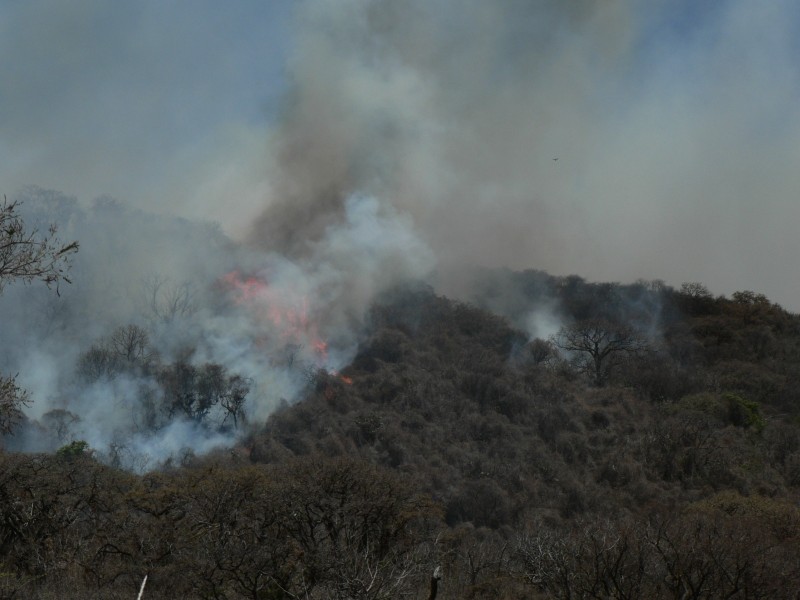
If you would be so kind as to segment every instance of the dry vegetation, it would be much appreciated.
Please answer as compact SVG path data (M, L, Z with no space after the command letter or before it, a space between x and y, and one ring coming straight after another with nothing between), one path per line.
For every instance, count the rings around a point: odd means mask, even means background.
M433 568L442 566L438 598L795 598L800 587L800 368L800 318L748 291L717 299L696 283L676 291L657 283L599 285L530 272L496 274L485 289L519 298L519 306L506 305L504 318L476 307L493 302L484 290L473 305L455 303L424 288L397 290L373 308L370 333L353 363L340 376L318 371L310 380L307 397L256 427L240 447L139 477L99 463L86 446L76 442L49 456L0 454L0 596L11 598L135 598L146 574L145 598L427 598ZM534 305L545 296L557 301L563 321L573 330L601 325L613 341L622 333L636 342L598 362L589 349L564 353L564 340L531 340L511 326L521 307Z

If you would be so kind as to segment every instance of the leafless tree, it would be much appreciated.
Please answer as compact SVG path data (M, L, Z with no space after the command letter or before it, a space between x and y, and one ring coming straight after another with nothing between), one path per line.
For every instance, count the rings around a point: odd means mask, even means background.
M685 282L681 285L680 292L690 298L703 299L709 299L713 298L712 294L704 284L697 282Z
M71 425L81 420L79 417L70 411L63 409L54 409L44 414L41 421L52 431L56 434L57 439L62 443L66 442L68 438Z
M149 344L149 338L147 332L142 328L134 324L131 324L117 328L112 334L109 339L109 344L112 350L119 356L128 362L142 364L148 362L152 356L152 350Z
M526 346L528 355L535 365L539 365L552 360L557 354L552 342L538 338L533 340Z
M11 280L20 280L27 284L39 279L49 286L55 284L58 293L58 284L62 281L70 282L67 276L72 255L78 250L78 242L64 243L56 238L57 228L54 224L50 226L47 235L42 236L36 229L28 229L18 211L18 202L9 202L5 197L0 208L0 292Z
M174 283L168 278L155 274L145 278L144 285L148 309L152 317L157 321L168 322L177 318L190 316L196 311L195 292L190 282Z
M0 377L0 433L9 433L22 417L21 408L29 403L29 397L28 393L16 384L16 377Z
M18 213L18 202L10 202L4 197L0 210L0 293L8 282L19 280L27 284L39 279L49 286L55 284L57 294L59 282L63 281L70 282L67 276L72 255L78 250L78 242L73 242L64 244L56 238L57 229L55 225L50 226L47 235L40 235L37 230L27 228L22 217ZM0 377L0 432L9 432L22 416L21 409L29 400L28 394L17 385L15 377Z
M594 384L598 386L604 385L611 371L621 357L644 350L646 345L641 336L630 327L599 319L591 319L578 322L572 325L563 327L553 338L554 344L572 355L573 361L580 370L590 375Z
M224 389L220 399L220 405L225 411L226 415L222 423L229 417L233 420L234 428L238 427L239 421L245 417L244 407L247 396L249 393L252 382L250 379L237 375L233 375L228 378Z

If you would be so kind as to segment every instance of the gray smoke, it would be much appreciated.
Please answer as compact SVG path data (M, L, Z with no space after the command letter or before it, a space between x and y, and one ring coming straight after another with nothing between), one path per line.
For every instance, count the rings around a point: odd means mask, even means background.
M261 246L298 252L341 216L344 199L352 192L372 195L412 216L417 232L434 250L445 275L453 263L540 269L598 280L662 279L672 285L701 280L716 294L752 288L796 311L799 202L795 202L800 125L797 71L799 6L790 0L756 3L749 1L523 0L342 0L245 0L223 6L209 0L166 3L150 0L122 6L89 0L35 0L0 4L0 100L0 180L7 194L28 183L64 190L86 199L106 193L144 209L218 221L236 238L249 228ZM457 278L446 277L447 291L458 288Z
M142 353L156 357L165 368L180 361L202 368L213 363L247 379L250 390L243 415L250 424L261 424L280 403L296 401L319 369L335 372L348 364L356 351L371 299L396 283L424 276L434 266L431 252L416 236L409 220L370 196L352 196L346 200L342 223L329 226L303 259L291 260L285 255L246 248L233 242L212 224L158 216L101 198L88 207L58 193L32 188L18 195L28 226L42 228L57 221L62 239L79 239L82 245L71 273L73 285L62 285L59 297L43 287L11 284L0 298L0 321L5 343L0 350L0 366L5 374L19 372L18 383L29 391L34 402L24 410L30 423L6 443L12 448L33 451L52 450L73 440L85 440L99 456L133 469L148 469L187 452L202 453L233 442L245 429L232 427L221 407L216 405L202 422L180 413L167 415L158 369L122 369L86 378L85 372L103 371L103 361L86 361L92 349L107 348L117 329L131 325L146 333L150 344Z
M81 201L38 190L26 192L32 218L61 224L63 236L83 244L70 286L57 299L36 288L11 288L0 298L6 347L0 353L2 372L16 372L35 398L28 415L37 422L52 410L79 411L82 419L69 426L100 450L120 441L140 456L149 447L157 461L183 445L201 451L218 442L185 423L163 425L155 437L137 430L136 402L153 382L121 378L85 389L72 380L81 353L127 323L144 326L163 361L180 359L190 347L192 363L216 362L253 380L251 419L263 419L281 399L294 400L304 384L301 370L284 368L292 351L308 367L340 368L354 352L365 309L376 294L401 280L436 272L436 283L444 293L465 294L464 268L475 265L534 268L598 280L664 279L669 284L701 280L716 294L751 288L794 310L800 239L796 236L800 111L796 66L799 8L788 0L763 5L741 0L710 3L620 0L373 0L244 2L222 8L213 1L164 3L148 0L124 8L91 1L38 0L0 5L0 87L0 177L7 192L31 183L79 194ZM289 336L269 323L269 310L282 302L301 307L310 327ZM545 304L529 310L531 335L545 335L557 325L558 309ZM233 272L254 285L244 305L219 284ZM318 334L331 345L325 358L313 349ZM83 203L105 192L122 200Z
M796 310L794 256L800 247L791 225L800 217L800 204L793 200L799 177L794 166L800 146L800 81L796 73L798 8L786 0L764 7L742 0L700 5L690 2L580 1L423 1L321 0L301 3L297 18L295 50L290 59L291 91L285 118L269 139L270 204L252 234L260 243L298 253L342 210L343 199L355 189L387 199L409 215L438 258L444 291L459 291L458 266L475 265L542 268L557 274L577 274L597 280L663 279L676 286L685 281L704 281L716 294L754 288Z

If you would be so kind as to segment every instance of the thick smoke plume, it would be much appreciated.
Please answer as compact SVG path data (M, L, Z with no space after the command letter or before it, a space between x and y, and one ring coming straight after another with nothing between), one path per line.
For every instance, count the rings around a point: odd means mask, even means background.
M261 246L299 252L333 220L340 219L344 199L353 191L372 195L413 217L418 233L436 252L450 292L458 287L451 263L531 268L607 281L659 278L672 285L701 280L716 294L752 288L797 311L795 283L800 240L793 230L800 217L797 162L800 145L800 80L797 69L800 10L796 2L585 0L432 0L293 0L173 3L145 0L124 7L90 0L36 0L0 4L0 87L0 182L7 195L29 183L66 191L86 200L106 193L145 209L219 221L237 237L261 215L253 237Z
M295 51L289 60L292 90L285 117L270 139L270 202L252 236L262 244L298 254L342 209L344 199L353 189L388 199L401 211L409 213L438 258L444 291L459 292L459 267L477 265L534 268L610 281L660 278L675 286L685 281L704 281L716 294L754 288L796 310L791 255L800 250L790 225L800 218L795 164L800 143L797 62L797 7L786 1L760 6L733 0L707 4L584 0L529 2L346 0L303 2L298 9Z
M188 451L200 453L234 442L245 422L260 423L282 402L294 402L320 369L333 372L347 365L356 350L371 299L401 281L423 277L433 266L431 251L414 234L409 221L369 196L351 196L345 203L342 222L330 225L302 258L249 249L231 241L214 225L158 216L129 208L104 198L85 209L74 199L32 188L18 196L30 227L59 222L61 237L82 240L72 273L74 285L62 287L60 298L43 288L11 285L0 298L0 321L5 341L0 357L3 372L20 373L18 381L35 400L25 411L30 423L6 442L12 449L51 450L74 440L84 440L100 456L132 469L146 469ZM207 408L188 398L216 384L234 390L243 385L248 394L242 412L223 409L235 396ZM219 372L230 374L222 379L209 377Z
M218 365L249 382L247 418L262 421L279 402L295 400L315 368L335 370L346 364L357 346L366 310L375 295L405 280L429 275L443 293L469 296L472 265L541 269L599 280L665 279L670 284L702 280L715 293L754 288L793 310L800 203L795 201L800 143L800 80L796 72L798 7L787 0L756 6L747 0L726 0L701 7L695 2L464 0L311 0L244 3L234 9L203 1L186 5L146 1L121 9L86 0L69 4L38 0L0 7L0 53L15 58L0 65L0 93L6 118L0 121L0 179L13 190L29 183L80 193L82 202L32 187L19 195L32 223L59 223L62 237L82 243L71 286L58 299L35 287L11 287L0 297L3 338L0 366L31 391L34 403L26 410L32 424L12 442L28 449L51 449L70 439L85 438L100 454L124 447L129 465L162 460L183 448L203 451L236 437L224 413L206 415L220 426L208 429L191 418L158 421L145 405L161 391L168 365ZM149 365L82 380L88 350L108 348L115 331L131 324L147 332ZM544 302L527 313L530 335L547 336L558 325L558 308ZM102 192L121 199L122 204L106 199L85 203Z

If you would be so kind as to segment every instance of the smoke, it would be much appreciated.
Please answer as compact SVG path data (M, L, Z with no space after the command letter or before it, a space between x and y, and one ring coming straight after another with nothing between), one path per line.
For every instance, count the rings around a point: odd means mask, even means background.
M68 191L86 200L105 193L144 209L218 221L236 238L247 229L261 247L299 254L342 215L344 199L354 192L375 196L412 217L417 233L437 255L443 292L459 289L453 265L474 264L527 268L613 281L659 278L674 286L700 280L716 294L751 288L794 310L800 239L793 233L800 211L795 197L800 129L797 68L798 6L788 0L757 6L747 0L721 0L713 3L618 0L479 1L317 0L243 1L223 8L214 2L140 2L123 8L92 0L37 0L0 6L0 53L11 58L0 65L0 179L7 194L28 183Z
M188 452L203 453L220 446L231 445L244 430L233 422L261 424L280 403L296 401L321 369L333 373L350 363L363 332L364 318L373 298L399 282L424 277L434 265L432 253L413 231L410 220L371 196L352 196L345 201L343 221L329 226L303 259L252 249L233 242L212 224L158 216L101 198L85 209L75 199L33 187L18 195L28 226L42 228L57 221L62 239L79 239L82 245L71 273L74 284L62 286L59 297L43 287L10 284L0 299L0 322L6 342L0 351L0 367L5 374L19 372L18 383L30 392L33 402L25 410L29 424L6 442L11 449L49 452L70 441L82 439L102 458L131 469L148 469ZM205 408L200 402L204 391L231 390L243 383L249 391L242 412L229 411L222 401Z
M448 2L346 0L334 3L321 0L302 3L297 17L295 50L290 59L291 87L285 117L269 139L270 196L252 236L262 244L297 254L341 212L343 199L355 189L387 199L409 215L438 258L443 291L458 292L457 268L473 264L543 269L559 274L579 274L595 280L663 279L673 285L698 280L718 293L755 288L795 310L792 257L800 248L789 224L800 218L800 207L791 196L799 183L794 165L800 140L797 69L797 7L789 2L775 2L767 9L732 0L701 7L693 3L635 2L626 0L522 2L516 0Z
M0 177L9 191L31 183L79 194L81 201L33 188L21 194L35 223L59 223L64 239L79 239L82 247L72 278L60 299L34 288L10 287L0 299L2 327L8 343L0 354L2 372L16 373L35 399L27 414L38 423L54 410L81 413L68 429L103 451L122 446L163 459L178 446L203 451L235 434L214 438L187 420L143 429L141 399L158 392L158 381L140 372L88 384L75 378L82 354L128 323L143 327L163 365L216 363L252 381L250 419L264 419L279 401L296 399L313 368L339 369L352 356L370 300L399 281L434 273L439 292L469 294L468 266L535 268L599 280L663 279L670 284L702 280L715 294L753 288L792 310L800 239L795 235L800 137L797 6L787 0L756 7L746 0L725 0L707 5L687 1L583 0L360 0L246 1L221 8L216 2L142 2L122 8L91 0L69 3L39 0L0 6L0 53L11 58L0 65ZM539 305L512 307L534 337L547 335L558 323L559 309L543 297ZM24 443L46 438L30 430ZM119 199L85 202L104 193Z

